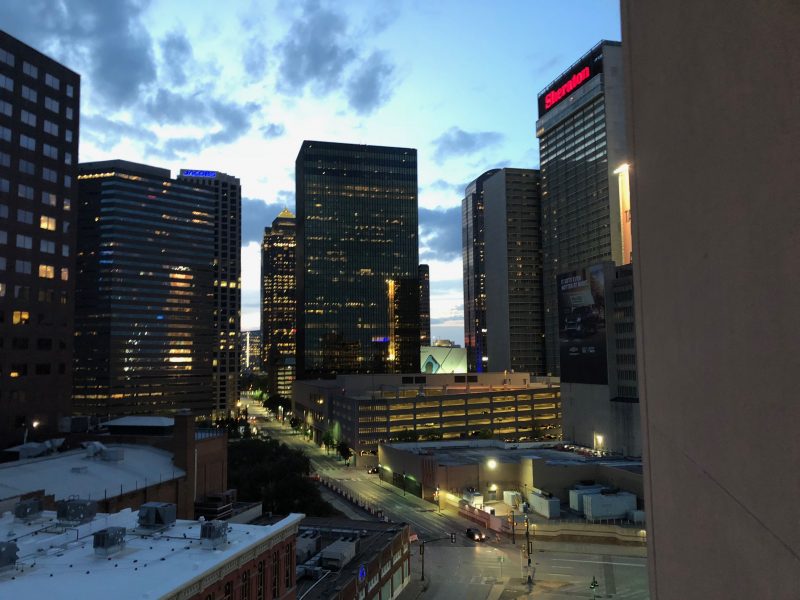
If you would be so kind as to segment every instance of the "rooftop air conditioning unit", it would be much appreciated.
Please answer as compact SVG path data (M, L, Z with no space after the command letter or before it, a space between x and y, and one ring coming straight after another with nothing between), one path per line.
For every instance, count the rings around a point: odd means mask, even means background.
M16 542L11 541L9 542L0 542L0 571L15 566L18 556L18 547Z
M70 498L72 499L56 501L58 521L68 524L73 524L90 522L94 518L97 513L97 501Z
M110 527L105 529L95 532L93 538L93 546L96 555L106 557L123 549L125 545L125 539L126 529L123 527Z
M22 521L34 519L42 513L43 509L42 500L39 498L34 498L32 499L24 500L17 503L14 508L14 514L16 519Z
M140 527L151 529L158 529L173 526L176 520L176 505L172 503L150 502L141 505L139 510L138 523Z
M201 522L201 538L204 547L208 548L215 549L227 542L227 532L228 526L226 522L218 520Z

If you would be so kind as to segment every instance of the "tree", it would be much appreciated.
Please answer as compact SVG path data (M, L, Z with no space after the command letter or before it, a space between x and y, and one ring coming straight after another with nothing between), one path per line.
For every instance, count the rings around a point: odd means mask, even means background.
M325 431L322 437L322 442L326 448L326 452L330 453L330 449L335 445L335 440L333 434L330 429Z
M247 501L261 501L263 510L279 514L287 514L293 512L305 513L310 516L335 516L339 512L322 499L319 488L309 477L311 467L309 459L302 451L293 449L275 440L241 440L228 446L228 472L230 486L238 489L238 498Z
M296 432L298 431L302 423L301 419L295 416L293 416L290 420L290 425L292 429Z
M493 439L494 437L494 433L489 429L483 429L479 431L478 430L476 437L479 439Z
M352 452L350 446L348 442L342 439L337 446L337 452L345 462L347 465L349 462L349 460L352 456Z
M271 411L277 414L279 406L288 407L291 405L291 401L278 394L270 394L268 398L263 401L263 405L266 409Z

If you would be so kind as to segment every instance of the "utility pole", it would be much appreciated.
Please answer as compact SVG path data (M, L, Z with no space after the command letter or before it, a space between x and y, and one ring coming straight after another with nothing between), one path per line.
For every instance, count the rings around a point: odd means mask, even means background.
M512 508L511 513L511 524L512 540L512 544L516 545L515 544L515 523L514 512Z
M431 539L429 540L420 540L421 573L421 581L425 581L425 567L424 556L425 544L428 543L449 539L452 544L456 544L456 534L452 532L449 536Z
M530 525L528 517L526 513L525 517L526 535L526 541L527 559L528 569L527 582L529 585L533 584L531 571L532 565L531 565L532 543L530 540L530 530L529 525Z

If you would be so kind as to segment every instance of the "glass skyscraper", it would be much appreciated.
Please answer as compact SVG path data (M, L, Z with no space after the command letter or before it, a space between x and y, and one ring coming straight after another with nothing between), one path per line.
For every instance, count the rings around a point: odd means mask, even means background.
M240 347L238 340L240 332L241 278L241 184L237 177L215 171L182 169L177 179L183 183L212 190L215 198L214 219L214 287L215 303L213 315L216 337L212 361L213 371L213 398L216 414L226 416L234 410L239 399L238 385L240 360Z
M539 139L542 201L542 233L547 371L554 375L560 375L557 275L608 260L619 265L631 261L625 250L626 229L630 227L628 214L620 196L620 186L616 172L627 161L623 93L622 52L620 42L601 41L538 95L539 118L536 125L536 134Z
M296 217L287 209L283 209L273 221L272 226L265 228L262 246L261 265L261 320L263 364L268 376L269 394L278 394L285 398L291 398L291 385L295 375L296 363L296 289Z
M209 189L190 186L171 179L169 170L117 160L79 164L78 272L76 298L76 354L74 384L74 408L76 413L110 415L172 412L184 408L208 415L214 410L212 386L212 350L214 342L213 303L214 218L215 196Z
M418 372L419 367L418 214L417 154L415 149L309 141L304 141L296 161L298 328L297 344L298 378L324 377L342 373Z
M462 203L462 254L464 297L464 314L465 346L467 350L468 368L470 372L483 372L487 370L488 362L486 311L484 216L484 197L483 182L496 173L499 169L492 169L484 173L467 185Z

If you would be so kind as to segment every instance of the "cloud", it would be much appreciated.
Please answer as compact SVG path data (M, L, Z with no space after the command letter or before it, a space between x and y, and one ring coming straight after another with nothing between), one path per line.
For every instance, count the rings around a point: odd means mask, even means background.
M424 187L434 190L452 192L462 196L465 188L465 184L449 182L443 179L438 179Z
M160 114L154 108L151 114L154 118L167 123L179 123L188 122L201 123L208 128L212 122L217 125L218 129L197 137L181 137L169 139L160 145L150 144L146 147L147 152L173 161L187 154L195 154L210 146L232 143L250 130L252 113L256 113L259 107L256 103L237 104L220 100L211 100L201 99L196 94L191 96L182 96L162 90L158 93L165 92L162 96L166 101L162 106L164 112ZM194 111L189 115L181 115L181 108Z
M175 31L168 34L161 42L161 51L165 70L170 76L172 80L176 85L181 86L187 83L186 67L193 58L192 46L184 32Z
M293 19L287 33L274 49L278 62L278 74L277 87L280 92L295 96L302 95L307 89L318 95L325 95L340 90L344 93L350 107L362 116L370 114L390 98L394 82L393 75L396 68L384 51L373 51L367 56L353 40L361 40L387 26L397 17L392 10L382 11L370 22L366 31L352 31L347 18L342 14L321 5L320 0L307 0Z
M136 102L142 90L156 80L156 67L152 38L141 22L141 17L150 2L135 0L121 0L110 2L95 0L71 0L67 2L54 2L47 0L6 0L0 4L0 19L4 30L80 72L89 80L104 106L116 108L130 106Z
M279 202L270 203L256 198L242 197L242 244L245 245L252 242L262 242L264 234L264 228L270 226L279 213L286 207L285 203Z
M307 86L317 93L327 93L338 86L343 72L357 57L356 51L348 44L347 33L347 21L342 15L321 6L318 0L308 0L302 7L301 12L292 23L286 36L276 49L279 61L279 73L278 86L280 90L296 95L301 95Z
M467 132L457 127L452 127L433 141L435 147L434 157L437 162L441 163L451 157L469 155L491 146L496 145L504 139L503 133L489 131L483 132Z
M283 204L283 208L284 206L294 213L296 213L295 201L295 192L290 190L281 190L277 192L278 202Z
M276 138L282 136L285 132L285 127L283 124L275 123L269 123L261 127L260 126L260 131L265 139L271 139Z
M350 79L347 86L346 92L349 104L357 112L364 115L369 114L385 102L391 96L392 77L394 70L394 66L388 59L385 53L376 51L371 54L360 66Z
M157 142L157 136L145 128L137 126L118 120L110 119L101 115L81 115L82 134L96 144L100 149L108 151L124 140L131 140L153 144Z
M268 51L264 43L260 40L256 38L251 38L247 44L243 56L243 65L246 73L254 80L259 80L265 75L268 63Z
M431 209L419 207L420 255L420 261L433 260L445 261L454 260L461 256L461 208L457 206L445 209L443 208Z

